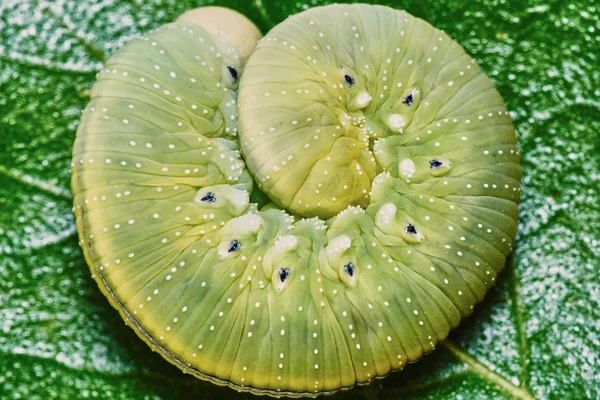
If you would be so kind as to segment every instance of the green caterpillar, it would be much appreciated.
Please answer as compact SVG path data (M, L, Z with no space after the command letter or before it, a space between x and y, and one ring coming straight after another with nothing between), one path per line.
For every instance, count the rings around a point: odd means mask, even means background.
M338 391L382 377L431 351L481 300L503 267L516 233L521 172L515 134L507 110L492 83L461 47L442 32L404 12L380 6L334 5L310 9L285 20L256 45L246 65L235 49L197 25L182 22L167 25L127 44L109 60L99 76L78 130L73 152L72 179L77 225L84 254L101 289L126 320L149 345L186 372L238 390L274 395L311 396ZM273 202L260 207L250 200L263 191Z

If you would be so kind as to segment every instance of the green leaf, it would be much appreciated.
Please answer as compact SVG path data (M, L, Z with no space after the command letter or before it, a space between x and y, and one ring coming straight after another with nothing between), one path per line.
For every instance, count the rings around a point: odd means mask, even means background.
M483 0L479 2L395 0L382 2L411 13L444 30L474 56L495 82L513 116L523 156L523 195L519 230L514 253L497 284L471 318L464 322L437 351L410 367L368 387L334 395L336 399L461 398L579 399L600 397L600 181L600 73L597 68L600 24L598 6L586 1L562 2ZM189 8L211 3L232 7L250 17L264 32L289 15L328 1L312 0L309 4L280 0L179 1L175 0L63 0L59 1L3 0L0 5L0 399L98 398L106 399L253 398L185 375L150 350L123 322L94 284L77 243L71 207L68 172L75 129L97 71L105 59L128 39L171 20Z

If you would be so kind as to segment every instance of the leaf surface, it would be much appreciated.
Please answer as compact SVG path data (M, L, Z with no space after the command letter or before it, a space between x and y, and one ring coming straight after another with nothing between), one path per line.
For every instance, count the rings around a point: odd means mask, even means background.
M397 0L382 3L405 10L443 30L465 47L494 81L511 112L519 138L524 178L519 229L515 250L497 284L468 320L436 351L419 362L370 386L338 394L332 398L395 398L475 399L479 398L572 399L600 398L600 199L600 73L597 68L600 24L598 7L587 1L508 2L489 0L478 2ZM170 21L189 8L210 3L231 7L247 15L264 31L298 11L328 2L313 0L309 3L271 0L231 0L211 2L163 0L61 0L57 1L3 0L0 11L0 399L97 398L107 399L246 398L254 397L188 377L152 352L124 323L95 286L77 243L72 213L68 170L75 131L93 81L104 60L128 39Z

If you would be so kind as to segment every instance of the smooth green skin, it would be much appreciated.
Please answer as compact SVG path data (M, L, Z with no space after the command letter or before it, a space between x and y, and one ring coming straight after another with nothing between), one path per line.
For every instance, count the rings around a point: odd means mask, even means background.
M592 379L598 368L587 355L599 352L592 336L598 308L593 294L598 281L592 266L598 264L597 245L591 240L598 231L598 210L592 189L597 187L597 110L591 105L570 106L575 98L592 99L598 78L589 72L592 41L586 39L589 27L598 23L580 7L524 9L522 4L511 6L431 3L425 12L419 7L408 7L412 12L427 19L463 43L493 76L513 111L521 136L526 176L537 176L525 181L521 234L510 275L504 275L493 295L447 346L409 369L384 380L380 398L412 397L524 397L519 382L537 397L595 398L598 394ZM96 53L78 44L68 50L48 46L43 35L22 43L17 35L2 36L3 44L23 55L40 55L51 61L51 68L27 65L35 59L26 59L17 64L3 59L0 98L7 106L1 120L7 151L2 153L2 165L8 173L1 195L3 202L12 207L0 209L2 225L2 330L0 334L3 356L0 389L3 398L72 398L91 397L114 398L172 398L197 394L203 398L232 397L232 392L197 380L177 379L179 372L154 355L123 325L89 278L74 240L67 238L72 234L66 180L55 182L58 167L69 164L72 122L79 119L77 112L87 101L85 92L94 75L79 71L95 67ZM149 20L155 25L173 19L181 7L162 13L158 5L120 8L113 15L132 15L137 24L130 28L111 22L87 31L96 32L95 44L140 29L136 21ZM87 14L66 9L60 16L70 15L75 27L85 29ZM579 69L567 80L560 80L561 71L545 73L564 62ZM94 26L102 25L114 11L106 8L93 16ZM276 11L280 5L265 4L271 17L277 20L292 10ZM68 60L79 62L76 72L55 70ZM52 27L60 39L72 39L69 33ZM568 350L570 362L565 361L565 351L576 343L583 352ZM13 22L3 27L2 34L20 28ZM362 398L362 392L350 391L340 397ZM467 34L475 27L485 44ZM552 38L552 51L543 45ZM23 174L36 178L30 185ZM494 365L495 375L485 368ZM9 7L9 15L20 15ZM464 359L468 351L474 358ZM523 23L510 22L519 17ZM571 44L579 44L575 53Z

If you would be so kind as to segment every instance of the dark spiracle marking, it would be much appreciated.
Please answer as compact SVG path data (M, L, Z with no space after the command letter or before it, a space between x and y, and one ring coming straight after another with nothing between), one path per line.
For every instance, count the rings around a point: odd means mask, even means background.
M216 201L216 197L214 193L212 192L208 192L208 193L204 195L201 199L202 203L203 202L211 203Z
M430 168L432 169L436 169L442 166L444 164L440 161L435 159L429 161L430 163Z
M347 74L345 74L344 77L346 83L348 87L350 87L355 83L355 79Z
M353 276L355 271L355 267L353 263L351 261L350 263L344 266L344 271L351 277Z
M237 80L239 75L238 76L238 71L232 66L227 66L227 68L229 71L231 75L234 80Z
M408 223L405 229L406 232L410 234L415 235L417 234L417 231L414 225L410 223Z
M279 277L281 281L281 282L285 282L288 277L290 273L290 269L289 268L285 268L285 269L280 268L279 271Z
M237 241L236 239L232 240L228 249L228 253L232 253L238 250L242 247L242 244Z
M408 106L412 106L414 102L414 99L413 94L408 94L407 97L406 95L402 101L402 103L408 105Z

